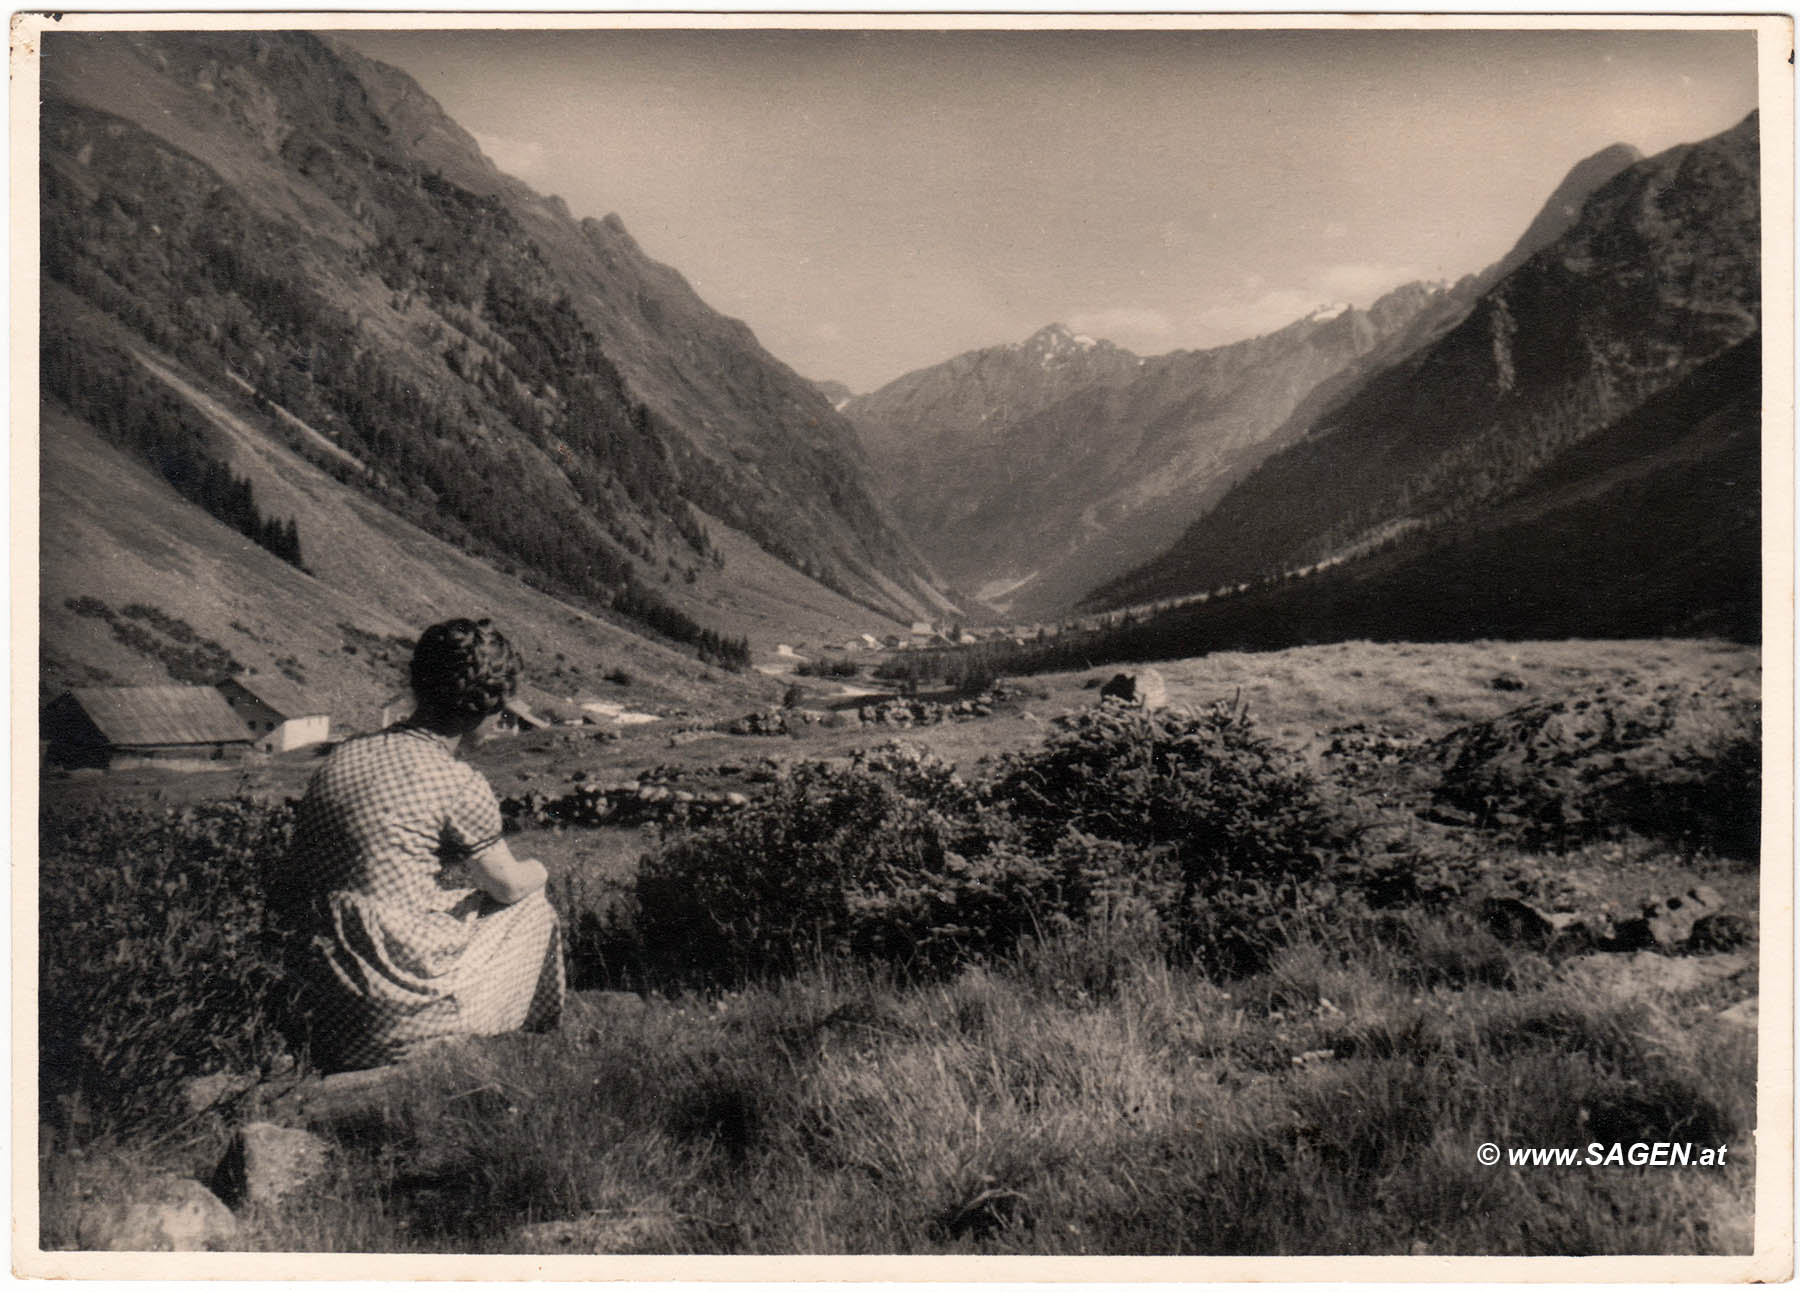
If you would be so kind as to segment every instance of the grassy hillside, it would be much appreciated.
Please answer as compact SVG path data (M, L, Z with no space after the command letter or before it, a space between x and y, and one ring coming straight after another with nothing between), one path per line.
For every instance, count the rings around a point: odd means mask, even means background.
M666 708L734 692L749 704L769 686L755 675L728 675L701 665L692 656L542 593L400 520L271 442L239 427L232 434L232 463L275 511L297 518L312 576L281 561L182 499L154 471L102 440L92 429L53 405L43 417L40 550L41 692L47 696L67 685L211 681L238 667L289 676L329 709L339 727L369 727L385 701L403 690L411 640L426 623L461 614L489 615L501 623L525 651L529 679L555 694L619 691L604 675L621 668L634 679L628 696L635 707ZM190 676L170 666L194 651L179 627L149 625L150 637L129 645L97 607L118 611L144 604L215 648Z

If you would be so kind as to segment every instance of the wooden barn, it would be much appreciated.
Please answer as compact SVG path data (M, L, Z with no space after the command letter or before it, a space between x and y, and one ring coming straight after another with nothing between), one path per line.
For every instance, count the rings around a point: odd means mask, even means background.
M50 762L67 766L116 767L149 764L209 764L243 757L253 746L250 732L219 691L211 687L170 685L166 686L76 688L64 693L43 710L41 732Z
M282 678L252 675L230 677L217 688L245 724L258 748L276 753L317 745L330 739L330 717L292 684Z

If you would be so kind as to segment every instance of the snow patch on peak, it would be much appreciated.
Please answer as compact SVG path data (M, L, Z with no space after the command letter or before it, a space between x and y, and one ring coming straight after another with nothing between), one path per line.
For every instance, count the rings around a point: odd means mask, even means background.
M1347 302L1333 302L1319 306L1307 317L1313 321L1327 321L1338 318L1352 308Z

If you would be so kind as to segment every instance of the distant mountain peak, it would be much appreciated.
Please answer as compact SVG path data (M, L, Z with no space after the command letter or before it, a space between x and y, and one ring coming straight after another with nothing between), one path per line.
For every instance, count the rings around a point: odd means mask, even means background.
M1061 322L1054 322L1040 329L1024 341L1010 345L1005 348L1037 358L1044 365L1063 359L1092 352L1118 350L1111 342L1075 332Z

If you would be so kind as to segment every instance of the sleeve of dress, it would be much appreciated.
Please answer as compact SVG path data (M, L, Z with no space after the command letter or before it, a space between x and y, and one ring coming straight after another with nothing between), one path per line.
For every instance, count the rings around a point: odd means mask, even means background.
M445 825L445 840L458 855L466 857L482 852L501 839L503 832L503 822L496 796L486 779L477 771L464 765L460 782L450 804Z

